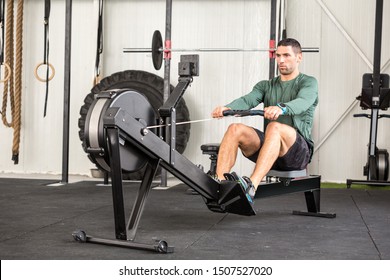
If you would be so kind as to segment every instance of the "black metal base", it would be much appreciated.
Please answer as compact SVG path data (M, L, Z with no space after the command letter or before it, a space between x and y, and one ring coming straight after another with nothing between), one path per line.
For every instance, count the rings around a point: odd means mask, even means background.
M317 217L330 218L334 218L336 217L336 213L329 213L317 212L299 211L294 210L292 213L293 215L310 216Z
M75 231L72 235L75 240L82 243L92 243L105 245L112 246L125 247L125 248L145 250L152 251L160 253L174 253L174 247L168 246L167 242L163 240L155 240L155 244L151 244L137 243L132 241L124 240L115 240L102 238L98 238L86 235L85 231L79 230L80 231Z
M349 188L350 188L352 184L368 185L375 186L390 186L390 181L371 180L363 180L347 179L346 184L348 189Z

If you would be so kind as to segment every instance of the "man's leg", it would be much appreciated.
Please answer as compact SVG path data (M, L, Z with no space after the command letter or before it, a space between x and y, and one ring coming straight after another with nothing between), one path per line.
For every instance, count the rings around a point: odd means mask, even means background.
M296 142L297 133L295 129L287 125L276 122L272 122L268 124L265 134L265 139L262 147L259 154L254 171L250 177L254 187L257 188L261 181L266 175L272 167L277 158L285 155L290 148Z
M218 156L217 167L216 172L217 176L220 180L224 180L224 173L228 173L234 165L237 157L238 148L240 148L245 156L249 156L253 154L259 150L261 144L258 136L255 130L251 127L242 124L236 123L238 124L231 124L225 134L220 145Z

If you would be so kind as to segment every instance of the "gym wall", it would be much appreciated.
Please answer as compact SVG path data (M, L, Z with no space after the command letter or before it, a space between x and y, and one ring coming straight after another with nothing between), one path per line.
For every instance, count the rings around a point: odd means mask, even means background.
M361 109L355 98L360 95L362 86L362 77L364 73L372 73L373 69L375 22L375 1L331 0L303 1L299 0L289 0L288 5L287 25L290 31L289 36L300 38L304 44L312 44L320 47L320 54L314 58L317 63L306 62L301 68L302 72L314 73L318 79L320 87L319 95L320 101L316 114L314 132L317 149L310 168L312 174L321 174L324 181L344 182L346 178L365 179L363 175L363 168L367 160L367 145L369 141L370 125L370 120L363 118L354 118L352 114L361 113L371 113ZM390 1L385 0L383 10L383 23L381 69L381 73L390 73L390 51L388 47L390 43L390 20L388 16L390 11ZM388 119L379 120L377 144L379 148L389 150L390 124Z
M317 111L314 132L316 141L320 142L360 92L362 75L371 71L325 12L320 3L327 7L371 62L373 57L375 1L358 0L324 1L289 0L287 4L287 36L295 37L306 47L320 47L320 54L306 53L300 71L318 77L320 85L320 104ZM56 67L56 75L50 83L47 117L43 118L45 85L34 78L33 69L43 58L43 1L25 1L24 20L23 88L22 107L22 133L19 164L15 166L11 160L12 130L3 126L0 129L1 140L0 151L0 171L6 173L23 173L61 174L62 154L62 128L65 9L65 0L52 0L50 24L50 62ZM242 0L206 1L174 0L172 20L172 48L228 47L237 48L267 48L269 38L270 0ZM124 70L143 70L163 76L163 70L154 71L150 54L125 54L122 50L126 47L150 47L153 31L157 29L165 36L165 0L110 0L105 2L104 31L104 51L102 57L102 77ZM200 76L195 78L191 86L184 95L192 120L209 118L211 111L215 106L225 104L242 94L249 92L257 81L268 78L268 53L200 53ZM73 0L73 6L70 145L69 174L89 174L93 166L82 149L78 134L79 109L92 86L95 59L98 0ZM354 119L351 114L361 112L358 103L316 152L309 173L321 174L323 181L337 181L344 182L346 178L362 178L362 168L366 161L369 121L365 119ZM230 122L238 121L262 128L262 119L255 117L239 119L232 118L192 124L191 135L185 154L192 162L202 164L206 169L209 165L208 157L201 154L200 144L219 141ZM387 123L387 119L379 121L378 146L389 150ZM384 14L383 46L389 46L389 1L385 1ZM240 156L234 169L244 175L249 173L254 165ZM171 63L171 84L177 85L177 65L181 54L174 53ZM382 65L386 64L390 56L388 48L382 48ZM388 63L383 72L389 73Z

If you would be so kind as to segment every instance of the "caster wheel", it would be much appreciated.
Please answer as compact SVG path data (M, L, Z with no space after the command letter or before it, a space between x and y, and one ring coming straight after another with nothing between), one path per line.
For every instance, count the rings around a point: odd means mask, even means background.
M159 241L157 247L157 251L160 253L165 253L167 252L167 248L168 248L167 242L163 241Z
M165 253L163 254L172 253L174 252L174 247L170 247L166 241L160 240L156 240L155 250L159 253Z
M72 235L75 241L81 242L82 243L86 242L87 239L86 234L83 230L77 230L72 233Z

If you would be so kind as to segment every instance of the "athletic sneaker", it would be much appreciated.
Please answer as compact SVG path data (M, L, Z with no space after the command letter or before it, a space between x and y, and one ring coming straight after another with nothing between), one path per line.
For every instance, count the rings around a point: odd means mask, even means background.
M216 174L211 174L207 173L212 179L219 183L221 183L221 181Z
M253 204L254 203L255 189L252 182L249 177L244 176L242 177L236 174L235 172L230 172L232 173L225 173L224 175L227 180L234 181L238 182L244 189L246 193L246 196L249 202Z

